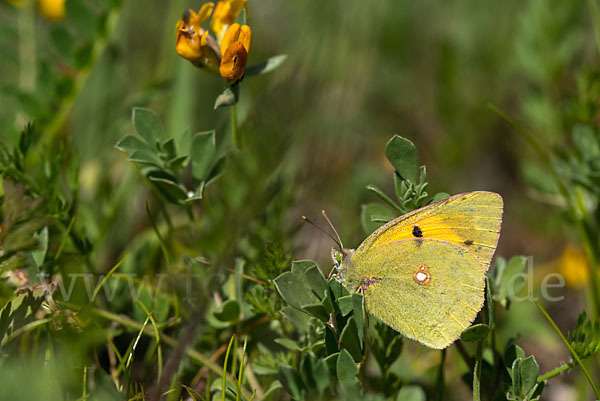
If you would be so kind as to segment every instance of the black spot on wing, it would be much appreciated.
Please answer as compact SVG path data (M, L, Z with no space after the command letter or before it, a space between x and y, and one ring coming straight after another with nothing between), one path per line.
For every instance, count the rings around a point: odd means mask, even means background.
M423 237L423 233L421 229L416 225L413 228L412 233L415 237L419 238Z

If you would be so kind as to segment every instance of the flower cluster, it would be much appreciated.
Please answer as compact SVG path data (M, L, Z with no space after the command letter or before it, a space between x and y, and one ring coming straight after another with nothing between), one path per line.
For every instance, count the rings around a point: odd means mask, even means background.
M252 31L248 25L241 25L235 22L240 12L246 5L247 0L226 0L217 2L216 6L211 2L205 3L197 13L192 10L186 11L176 26L176 40L175 49L180 56L190 61L197 66L219 74L225 79L232 81L236 81L243 77L251 44ZM201 25L210 18L210 30L214 35L214 37L206 30Z

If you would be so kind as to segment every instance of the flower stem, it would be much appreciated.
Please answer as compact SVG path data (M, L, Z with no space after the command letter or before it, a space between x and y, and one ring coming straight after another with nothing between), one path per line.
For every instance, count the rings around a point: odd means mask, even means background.
M231 105L230 108L231 118L230 116L231 122L231 128L233 145L237 148L241 150L243 146L242 139L240 133L237 128L237 114L236 105Z
M582 370L586 378L590 384L595 394L596 399L600 399L600 390L597 386L586 367L579 356L564 336L556 324L539 302L536 297L535 297L530 293L529 295L532 300L553 327L564 343L569 350L575 360Z

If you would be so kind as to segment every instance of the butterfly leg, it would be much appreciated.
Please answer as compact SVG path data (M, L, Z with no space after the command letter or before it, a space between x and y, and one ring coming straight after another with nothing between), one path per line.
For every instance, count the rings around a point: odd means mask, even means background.
M337 266L334 266L330 272L327 279L328 281L332 278L334 278L338 279L338 278L341 274L347 270L347 268L345 267L341 269L339 269L339 271ZM337 269L337 273L336 271Z

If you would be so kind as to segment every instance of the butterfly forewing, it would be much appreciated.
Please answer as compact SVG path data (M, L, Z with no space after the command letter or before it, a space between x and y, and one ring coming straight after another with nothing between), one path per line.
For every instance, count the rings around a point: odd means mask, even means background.
M353 266L348 272L349 285L357 286L363 290L366 308L371 314L407 337L418 341L429 347L439 349L447 347L472 323L483 304L485 283L481 265L477 259L462 248L451 243L433 239L401 240L379 245L376 252L367 252L353 257Z
M356 254L371 252L373 248L392 242L407 239L419 240L424 239L439 239L459 246L473 254L482 265L485 271L488 269L498 241L502 218L503 204L501 196L495 193L482 191L461 194L457 195L399 217L379 228L365 240L357 250Z

